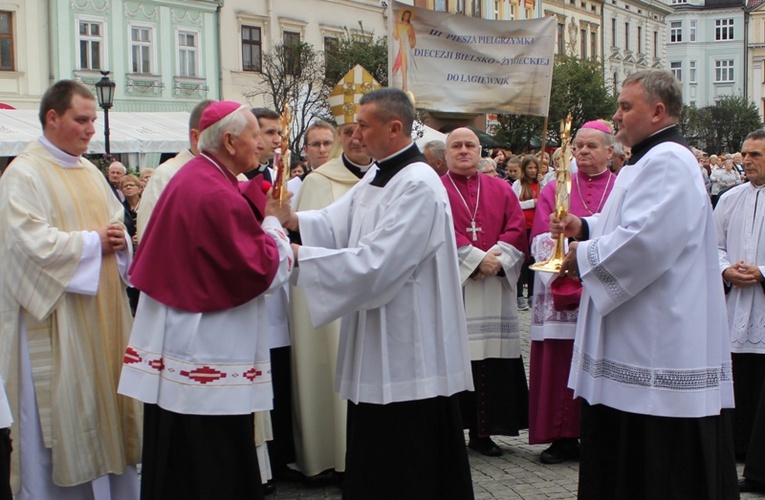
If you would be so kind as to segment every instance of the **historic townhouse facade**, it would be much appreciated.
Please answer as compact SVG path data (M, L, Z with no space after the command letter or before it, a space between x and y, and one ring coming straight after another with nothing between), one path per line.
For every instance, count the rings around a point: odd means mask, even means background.
M671 0L675 11L666 17L667 36L666 63L664 67L672 71L682 84L685 105L701 107L713 105L719 97L730 95L747 95L745 72L747 63L745 59L746 45L746 21L743 3L738 0Z
M263 54L268 52L278 43L289 43L299 41L310 43L318 52L330 49L333 42L343 37L346 32L373 37L387 36L387 11L379 0L267 0L256 2L249 0L226 0L220 12L221 40L220 62L222 98L242 102L248 102L244 95L251 93L258 84ZM250 97L249 104L255 106L265 105L261 97Z
M603 5L603 56L605 80L617 94L621 88L621 83L629 74L643 69L664 67L665 57L665 17L673 13L673 9L661 3L638 0L607 0Z
M0 4L0 103L16 109L37 109L42 95L49 84L50 63L49 52L49 24L47 0L3 0Z
M747 9L748 20L747 27L747 55L746 62L747 66L746 77L748 94L760 111L761 120L765 122L765 0L752 0Z

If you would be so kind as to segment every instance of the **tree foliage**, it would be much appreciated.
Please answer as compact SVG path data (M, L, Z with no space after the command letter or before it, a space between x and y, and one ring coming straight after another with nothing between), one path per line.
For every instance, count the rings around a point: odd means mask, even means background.
M358 63L373 75L375 79L385 88L388 84L388 54L387 37L383 36L374 38L373 34L363 32L351 32L346 30L344 36L332 45L330 50L325 51L326 73L326 82L330 89L349 71Z
M570 55L557 55L555 61L551 93L548 124L548 140L559 141L560 122L570 113L572 114L572 129L576 130L587 121L601 118L610 119L616 109L616 98L606 86L603 76L603 64L595 59L580 59ZM500 115L496 134L499 140L508 144L515 153L530 148L539 148L545 118L519 115Z
M316 51L311 44L302 41L294 44L276 44L272 51L264 53L262 59L262 71L258 73L256 85L244 93L245 98L250 99L261 96L265 98L266 106L282 114L287 103L292 111L292 124L290 140L290 149L295 155L299 152L303 135L314 117L328 114L327 101L328 91L325 81L325 72L324 59L320 52Z
M715 105L702 108L690 107L684 108L679 125L682 132L691 145L706 150L711 153L731 153L739 150L746 135L750 132L761 127L762 123L756 105L743 96L725 96L720 98Z

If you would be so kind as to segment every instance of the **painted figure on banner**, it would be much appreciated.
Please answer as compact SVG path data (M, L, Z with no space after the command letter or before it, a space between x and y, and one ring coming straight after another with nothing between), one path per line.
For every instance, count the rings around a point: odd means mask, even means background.
M409 77L413 76L413 72L416 67L413 58L413 50L416 45L416 38L413 25L411 24L411 20L413 13L411 9L402 10L401 18L395 21L395 27L393 33L394 39L398 41L399 48L397 56L392 68L394 74L400 73L402 78L402 90L405 92L409 91L408 82Z

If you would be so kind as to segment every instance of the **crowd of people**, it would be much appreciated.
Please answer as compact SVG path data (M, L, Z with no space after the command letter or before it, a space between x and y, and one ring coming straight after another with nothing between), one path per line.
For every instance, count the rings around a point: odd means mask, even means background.
M458 128L420 150L411 138L415 109L404 91L377 86L368 73L354 69L341 82L334 125L317 119L305 132L304 160L282 175L273 160L283 141L280 114L227 101L203 101L190 113L188 150L137 177L116 161L103 176L85 157L96 117L95 96L77 81L59 81L46 92L39 109L43 135L29 145L0 178L0 254L8 264L0 290L0 499L264 498L279 480L336 479L346 499L473 499L467 448L492 458L504 453L491 436L515 436L527 428L530 444L548 444L539 459L545 464L580 461L579 498L738 498L739 491L765 491L765 196L765 131L752 131L737 154L723 160L690 150L676 127L683 104L678 81L666 70L637 71L624 81L613 122L596 118L581 125L567 146L552 154L516 156L497 149L484 159L479 139L470 128ZM563 246L560 273L530 271L529 264L549 260ZM528 382L520 345L525 334L531 338ZM531 308L531 332L521 332L519 311ZM744 479L737 479L736 460L745 462ZM568 211L560 212L561 196L568 196ZM281 182L290 194L274 195Z

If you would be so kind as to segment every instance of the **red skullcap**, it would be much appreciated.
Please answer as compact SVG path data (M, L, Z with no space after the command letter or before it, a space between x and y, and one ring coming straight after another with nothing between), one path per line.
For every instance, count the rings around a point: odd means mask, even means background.
M204 110L199 123L199 128L200 132L241 108L242 108L242 104L231 101L219 101L211 104Z

